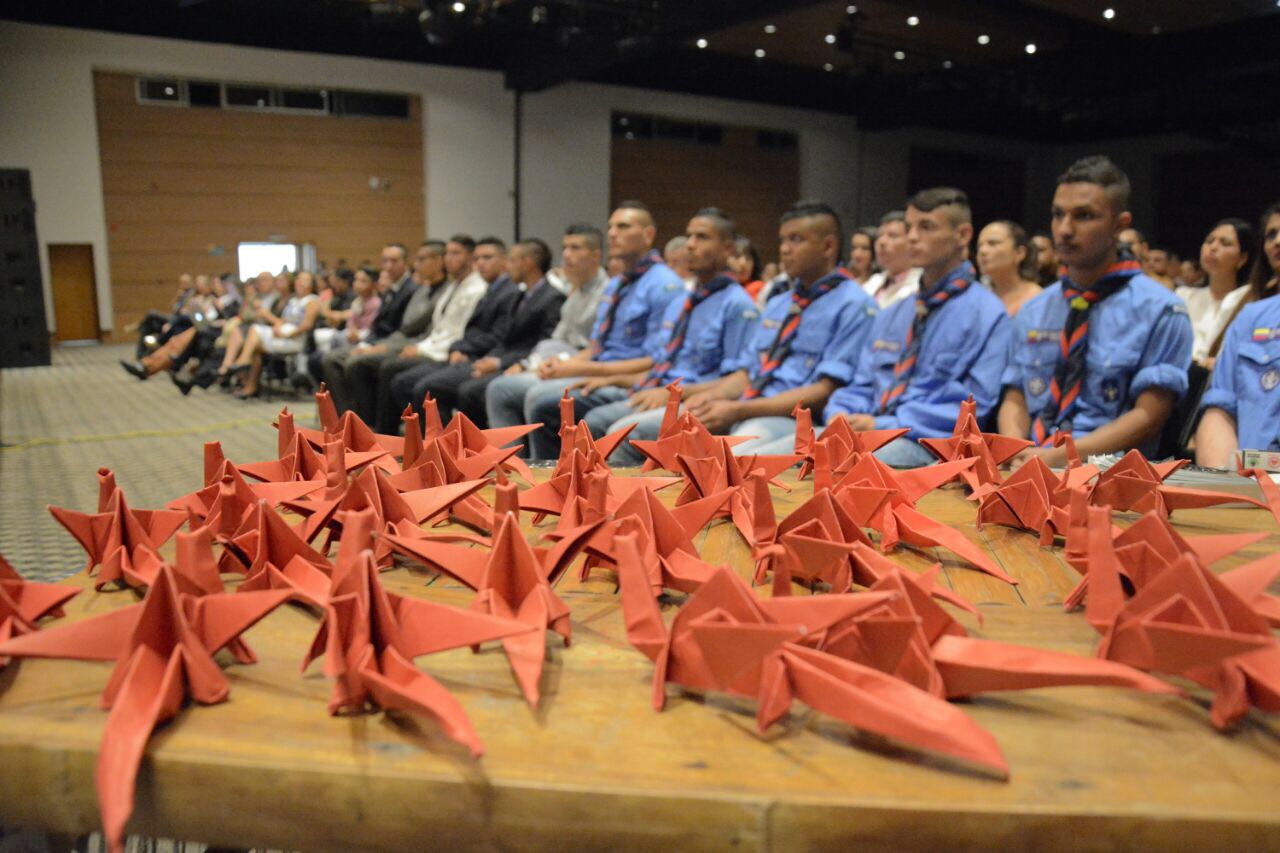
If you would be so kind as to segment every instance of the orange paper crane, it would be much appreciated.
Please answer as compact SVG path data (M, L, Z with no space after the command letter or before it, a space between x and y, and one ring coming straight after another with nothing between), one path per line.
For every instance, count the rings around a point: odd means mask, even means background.
M1177 470L1189 463L1186 459L1152 464L1138 450L1131 450L1099 477L1091 493L1091 503L1098 506L1108 506L1117 511L1147 512L1153 510L1166 515L1178 509L1207 507L1227 503L1249 503L1262 508L1267 508L1266 504L1252 498L1225 492L1164 486L1164 480Z
M277 459L254 463L242 464L238 466L242 474L259 481L282 482L323 479L326 471L326 462L303 436L297 433L293 416L286 407L279 414L275 425L277 430Z
M821 489L776 526L776 535L789 540L791 545L780 544L776 547L758 548L753 554L757 561L754 582L761 583L770 569L775 572L775 585L786 585L791 580L803 581L810 585L820 580L830 585L831 592L841 593L850 591L853 578L849 546L856 542L869 545L870 541L843 502L828 489ZM778 564L780 560L785 563L780 574ZM821 542L827 543L834 548L824 548Z
M88 555L86 571L99 567L95 586L98 590L109 583L116 582L135 587L146 586L162 559L157 551L188 518L187 513L168 510L131 510L122 491L115 486L114 478L109 470L99 469L100 486L99 511L91 514L50 506L48 511L81 545Z
M324 603L323 619L303 664L304 669L321 654L325 657L325 673L336 680L328 707L331 714L350 709L363 710L371 701L384 710L402 710L422 714L436 721L450 738L466 746L475 757L483 754L482 744L463 708L443 686L411 662L419 656L537 632L521 622L391 593L383 589L370 547L375 520L371 511L351 512L344 527L330 593Z
M0 644L14 637L31 633L37 630L37 622L46 616L62 616L61 605L79 593L78 589L67 585L32 582L25 580L4 557L0 554ZM0 655L0 667L4 667L9 661L8 656Z
M923 438L918 442L942 461L969 458L977 460L975 466L962 474L969 486L974 489L983 484L998 484L1003 482L998 467L1011 459L1024 449L1033 445L1032 441L983 432L978 425L976 414L976 403L971 395L961 406L952 435L946 438Z
M650 591L634 536L619 537L619 568L628 641L655 663L653 702L658 711L666 705L666 685L671 682L692 690L725 692L757 700L757 728L762 732L784 715L795 700L856 727L1008 776L1008 767L993 737L949 703L886 673L807 645L830 627L883 604L892 594L862 593L759 600L729 568L719 569L681 608L667 631Z
M1243 477L1251 477L1256 480L1262 492L1266 506L1276 520L1280 523L1280 488L1271 477L1269 473L1263 469L1244 469L1243 464L1243 456L1237 458L1237 473Z
M455 462L462 465L462 460L479 455L484 460L495 458L500 470L517 472L527 482L532 482L532 475L527 465L515 455L520 446L510 447L505 446L538 428L538 424L489 429L481 429L464 414L456 413L447 426L442 426L436 401L428 393L423 402L423 449L441 441L454 454ZM417 428L406 422L406 434L403 444L406 456L403 467L407 469L417 463L418 449L412 447L412 437L419 435ZM487 472L490 468L485 468L476 473L468 473L465 478L470 479Z
M254 512L248 516L235 536L224 544L223 571L242 571L246 573L246 581L252 590L263 581L258 576L267 571L269 565L281 570L296 558L300 559L327 575L331 573L332 567L326 558L308 545L284 519L264 502L259 502Z
M819 446L825 448L826 460L843 460L856 453L871 453L907 433L910 429L904 428L854 431L844 417L837 417L825 428L821 436L816 436L812 421L812 411L808 408L797 404L792 413L797 423L794 452L805 458L797 479L803 479L816 469Z
M605 513L611 513L635 491L646 489L658 490L682 482L678 477L614 477L606 468L602 467L597 453L587 455L575 449L567 473L561 473L520 493L520 509L535 513L534 524L546 515L561 515L569 507L577 507L576 498L591 501L592 474L605 474Z
M180 594L171 569L163 565L141 603L72 623L17 637L0 645L0 655L111 661L117 662L101 698L102 708L110 708L97 765L96 780L104 834L112 851L122 851L125 826L132 811L137 770L151 732L161 723L176 716L188 696L201 704L216 704L228 698L230 684L212 656L282 603L288 594L274 591L245 594L217 594L197 598Z
M643 470L659 468L678 473L683 470L677 458L682 455L692 458L711 456L720 456L724 445L732 447L752 439L748 436L714 436L690 411L676 414L679 405L680 389L668 386L670 397L658 437L654 440L632 440L632 447L646 457Z
M509 513L502 520L494 537L492 550L487 551L426 539L413 539L397 535L387 535L393 549L457 580L475 590L477 594L471 605L471 610L515 621L535 630L503 639L503 645L517 682L530 705L537 707L540 695L539 684L546 652L546 630L559 634L567 647L571 638L570 611L552 589L547 576L565 568L577 548L593 530L590 526L581 528L579 539L562 541L554 550L555 556L544 563L549 552L536 552L520 533L515 517Z
M201 523L209 523L214 506L222 498L222 510L235 518L236 525L259 500L265 500L274 507L286 500L296 499L314 492L323 487L325 483L323 470L318 478L308 480L272 481L249 483L236 465L225 459L219 442L213 441L204 444L204 487L168 502L166 509L191 514ZM222 483L229 478L234 487L234 505L229 507L226 498L222 493ZM221 522L214 527L223 528Z

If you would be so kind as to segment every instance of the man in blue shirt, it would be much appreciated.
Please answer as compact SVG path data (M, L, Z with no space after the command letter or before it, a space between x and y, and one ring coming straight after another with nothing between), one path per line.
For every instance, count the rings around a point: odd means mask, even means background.
M1065 276L1024 305L1015 319L1007 367L1001 382L1007 390L999 414L999 432L1036 442L1014 459L1014 467L1037 455L1052 467L1066 464L1065 448L1051 447L1054 433L1071 432L1081 456L1123 452L1136 447L1150 456L1178 399L1186 392L1193 335L1184 304L1166 288L1142 274L1134 256L1119 247L1119 234L1130 225L1128 177L1108 158L1097 156L1077 161L1059 178L1053 201L1052 232L1056 251L1065 268Z
M1196 434L1196 460L1202 467L1231 468L1236 450L1280 451L1280 295L1244 306L1223 336L1223 342L1214 367L1211 383L1201 402L1204 412Z
M639 201L623 201L610 217L608 232L610 256L623 259L628 270L610 281L601 300L592 337L593 343L568 359L545 361L538 367L537 378L505 377L490 384L485 399L491 428L537 422L533 414L541 401L558 401L566 387L582 379L626 374L648 369L650 354L663 338L662 319L668 304L684 295L683 283L652 248L657 233L650 211ZM559 448L558 416L529 435L529 452L533 459L556 458ZM515 392L528 383L522 398Z
M791 414L797 405L819 411L834 390L852 378L853 365L877 311L874 301L837 269L843 238L839 217L831 207L821 202L799 202L781 217L779 258L792 283L790 290L770 298L749 344L750 366L736 371L709 386L686 389L685 402L688 410L713 433L755 437L733 447L737 455L755 454L778 439L794 435L795 421ZM656 436L656 424L652 435L632 433L636 439Z
M859 354L854 381L834 394L825 411L827 421L844 416L854 430L908 428L908 433L876 451L876 457L890 466L906 468L931 464L935 458L916 440L951 435L962 402L973 395L979 419L985 419L996 407L1008 345L1009 321L1001 301L975 281L975 270L964 254L974 233L967 194L957 189L942 187L920 191L908 201L906 213L907 251L911 266L923 268L917 295L904 299L883 310L871 330L870 343Z
M682 252L694 286L684 297L668 304L662 324L663 339L647 360L650 366L634 373L583 380L574 392L576 416L584 419L595 438L632 424L648 424L642 435L657 435L668 396L665 385L678 380L692 390L715 382L722 376L750 366L753 354L747 345L760 316L750 297L729 272L728 262L735 245L736 225L722 210L713 207L699 210L688 224ZM543 399L534 410L534 421L558 421L558 400ZM638 464L644 457L625 443L610 458L614 464Z

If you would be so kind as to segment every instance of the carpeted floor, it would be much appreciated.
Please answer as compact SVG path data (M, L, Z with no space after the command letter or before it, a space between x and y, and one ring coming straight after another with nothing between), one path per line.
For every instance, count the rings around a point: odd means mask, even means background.
M218 439L229 459L245 462L275 457L274 415L286 404L296 413L299 425L315 426L315 407L312 398L283 396L268 400L240 401L218 390L194 390L184 398L165 373L141 382L124 372L117 360L132 357L132 345L55 348L52 367L0 370L0 552L30 580L50 580L64 577L84 567L84 551L45 509L51 504L89 512L96 510L98 468L110 468L133 508L154 508L201 485L203 443Z

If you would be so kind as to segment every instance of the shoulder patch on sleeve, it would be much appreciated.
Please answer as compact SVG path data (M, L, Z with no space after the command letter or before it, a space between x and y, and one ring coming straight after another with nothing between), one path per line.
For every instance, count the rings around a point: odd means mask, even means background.
M1188 315L1188 310L1185 304L1180 300L1170 304L1167 308L1169 313Z
M743 310L742 315L742 319L747 320L756 320L760 315L759 311L756 308L752 307Z

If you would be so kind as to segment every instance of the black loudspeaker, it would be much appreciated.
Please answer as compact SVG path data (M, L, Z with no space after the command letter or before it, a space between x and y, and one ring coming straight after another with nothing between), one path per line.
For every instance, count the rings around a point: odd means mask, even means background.
M47 327L35 224L35 204L32 196L29 170L0 169L0 367L48 366L51 362L50 339Z

